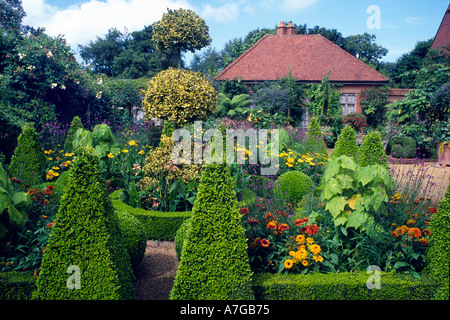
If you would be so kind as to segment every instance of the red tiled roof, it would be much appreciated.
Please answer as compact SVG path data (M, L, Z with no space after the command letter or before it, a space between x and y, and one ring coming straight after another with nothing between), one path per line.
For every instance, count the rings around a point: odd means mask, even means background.
M321 35L282 35L268 34L263 37L249 49L226 68L215 78L219 80L233 79L239 76L244 82L277 80L288 75L290 70L297 81L306 82L314 82L321 81L330 69L330 81L340 83L372 83L387 82L389 79L330 41Z
M449 5L444 16L436 35L433 42L432 47L432 48L436 49L447 45L450 44L450 5Z

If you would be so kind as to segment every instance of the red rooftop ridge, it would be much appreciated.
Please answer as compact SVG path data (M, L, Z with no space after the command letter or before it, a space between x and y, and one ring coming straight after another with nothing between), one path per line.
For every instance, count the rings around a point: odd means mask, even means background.
M446 46L450 44L450 5L449 5L446 11L442 21L434 39L432 46L433 49L439 49Z

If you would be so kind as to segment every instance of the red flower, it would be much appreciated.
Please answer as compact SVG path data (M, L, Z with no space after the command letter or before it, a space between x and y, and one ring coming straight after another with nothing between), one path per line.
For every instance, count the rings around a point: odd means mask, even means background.
M241 214L245 215L249 213L249 209L245 207L243 208L241 208L240 211Z
M269 247L270 243L270 241L265 238L264 238L260 240L260 245L265 248Z
M437 213L437 209L434 207L429 207L428 209L429 213L433 213L431 214Z
M44 191L46 195L51 195L53 193L54 189L55 188L51 185L50 185L44 190L46 191Z
M310 235L315 235L320 229L321 228L316 225L309 225L311 226L303 227L301 231L302 233L306 233Z

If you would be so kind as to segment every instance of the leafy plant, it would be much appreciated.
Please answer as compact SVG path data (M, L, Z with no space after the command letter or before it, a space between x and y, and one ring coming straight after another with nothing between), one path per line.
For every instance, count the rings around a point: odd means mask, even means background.
M1 163L0 164L0 238L3 238L7 234L9 225L14 225L22 227L24 226L28 218L26 210L31 203L28 193L20 191L15 191L9 178ZM8 218L4 217L7 213Z
M387 213L385 205L389 202L389 195L393 187L393 181L387 169L383 166L378 164L374 165L362 166L357 164L354 159L344 155L334 159L328 164L323 177L324 186L321 195L321 199L326 202L326 208L331 214L334 220L335 226L342 226L346 229L351 227L365 231L370 235L374 231L381 229L373 215L374 213L383 214Z
M221 117L226 116L230 117L234 117L240 119L245 118L250 111L247 107L252 103L249 95L245 94L236 95L231 99L223 93L219 93L218 98L217 104L217 108L214 116Z

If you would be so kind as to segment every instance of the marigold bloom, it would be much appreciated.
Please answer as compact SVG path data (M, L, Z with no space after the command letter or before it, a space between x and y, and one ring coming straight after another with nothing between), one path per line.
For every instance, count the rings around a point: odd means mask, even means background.
M260 240L260 245L265 248L269 247L270 243L270 241L265 238L264 238Z
M137 142L135 140L132 140L127 143L131 146L133 146L137 145Z
M424 238L420 238L422 239L419 239L419 243L423 245L423 246L427 246L428 245L428 241Z
M423 229L423 234L426 235L432 235L431 231L428 229Z
M421 229L415 228L410 228L408 231L408 236L415 238L420 238L422 235L421 231L419 230Z
M245 215L249 213L249 209L244 207L245 208L241 208L240 211L241 214Z
M107 157L108 155L108 158L112 159L110 158L114 158L114 155L112 153L108 153Z
M126 153L125 154L129 152L127 149L123 149L122 152L122 153Z
M293 264L293 260L289 259L287 259L286 261L285 259L284 266L286 269L290 269L292 268L294 263Z
M314 255L313 258L314 261L317 262L323 262L323 257L319 255Z
M303 260L302 263L302 265L306 267L306 266L310 265L309 264L307 260Z
M320 246L316 244L313 244L309 246L309 250L314 254L319 254L321 252L321 248Z
M415 224L417 222L413 219L408 219L410 220L407 220L406 224L411 225Z
M314 243L314 239L310 237L308 237L307 239L306 237L306 242L309 244L313 244Z
M144 150L141 150L137 153L141 155L145 154Z
M277 227L277 223L276 221L272 221L267 224L267 228L270 230L275 230Z
M296 242L301 243L305 243L305 236L303 235L298 235L296 238Z
M433 213L431 214L436 213L437 213L437 209L434 207L429 207L428 209L429 213Z

